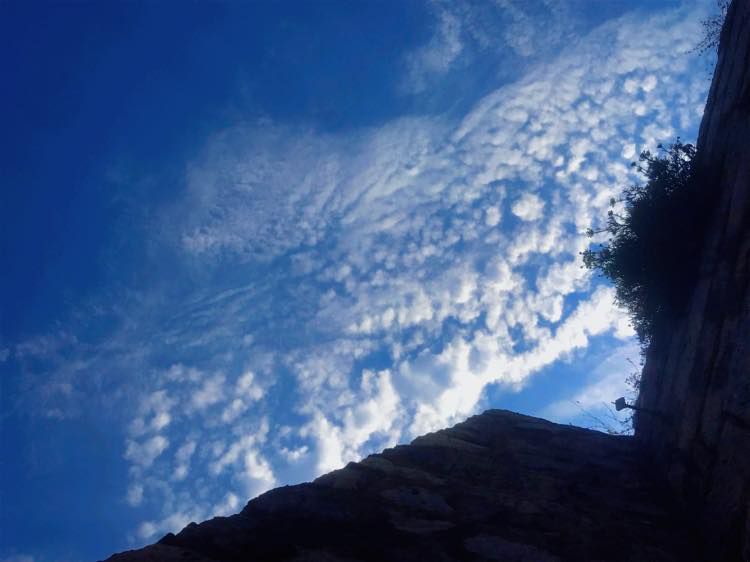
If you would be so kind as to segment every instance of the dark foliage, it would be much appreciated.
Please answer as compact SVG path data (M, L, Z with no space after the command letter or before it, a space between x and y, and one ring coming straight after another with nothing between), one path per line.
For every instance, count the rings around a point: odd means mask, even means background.
M612 281L615 287L617 303L627 310L643 347L648 345L656 327L665 318L674 317L683 307L697 276L698 261L711 198L710 190L701 189L694 170L695 147L678 140L668 148L659 147L661 151L656 155L644 150L635 166L648 180L642 185L634 185L625 189L621 199L611 201L612 207L624 202L623 214L609 211L605 227L598 230L589 229L588 236L603 232L610 234L608 242L582 252L584 264L587 268L597 270Z

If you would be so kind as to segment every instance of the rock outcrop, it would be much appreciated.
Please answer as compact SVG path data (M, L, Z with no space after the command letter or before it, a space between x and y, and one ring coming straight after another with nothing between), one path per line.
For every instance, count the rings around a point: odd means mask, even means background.
M614 436L493 409L449 429L419 437L409 445L395 447L321 477L311 483L275 489L249 502L241 514L190 525L176 535L167 535L156 545L110 557L111 562L137 562L150 560L343 562L356 561L508 561L548 562L564 560L692 561L695 546L680 513L674 511L651 467L644 465L634 437Z
M664 332L656 334L649 349L643 374L639 404L650 411L636 416L636 434L661 473L665 475L675 496L681 500L702 533L706 560L750 560L750 0L735 0L731 5L722 35L718 61L699 134L697 160L704 188L717 191L717 201L703 248L695 249L702 252L700 276L682 320L672 322Z

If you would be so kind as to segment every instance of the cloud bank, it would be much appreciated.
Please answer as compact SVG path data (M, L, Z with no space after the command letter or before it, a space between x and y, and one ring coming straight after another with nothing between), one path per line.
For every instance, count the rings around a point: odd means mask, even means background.
M460 420L485 406L488 387L520 391L536 372L584 352L594 339L607 340L613 352L632 343L632 332L623 313L614 306L612 289L594 280L581 267L579 253L588 246L585 230L606 214L608 200L634 179L628 162L641 150L696 128L708 85L687 53L699 26L695 13L668 12L645 19L633 15L606 24L514 82L483 97L459 121L443 117L405 117L375 128L331 134L265 122L239 125L214 135L186 172L187 190L182 200L165 210L166 240L196 281L193 289L164 305L163 295L138 295L122 306L128 319L106 342L84 345L64 333L15 346L14 356L58 366L48 384L47 414L71 412L75 393L97 378L91 372L120 373L125 382L108 396L129 403L122 457L129 463L130 483L123 488L123 502L153 514L135 530L139 542L209 516L237 511L247 499L279 484L307 479L369 453ZM441 72L459 60L467 21L447 11L440 16L435 38L412 56L408 78L417 88L427 74ZM515 33L515 50L526 57L535 38ZM511 11L516 26L529 26L522 14ZM559 404L548 411L564 415Z

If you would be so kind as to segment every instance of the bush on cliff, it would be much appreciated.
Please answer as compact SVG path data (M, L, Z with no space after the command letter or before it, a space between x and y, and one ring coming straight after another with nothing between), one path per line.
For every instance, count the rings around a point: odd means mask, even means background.
M700 54L709 53L717 50L720 42L721 33L728 11L730 0L716 0L717 12L712 15L701 20L701 24L703 28L703 35L700 41L692 51Z
M697 184L693 162L696 147L677 141L668 148L660 146L657 155L645 150L640 156L639 161L632 164L645 176L645 184L627 187L619 200L612 199L605 227L596 230L589 229L588 236L605 232L610 235L607 242L588 249L582 253L584 265L609 278L615 286L617 303L628 311L631 321L644 349L650 341L656 327L663 319L675 316L683 306L697 276L698 260L708 214L707 209L710 195ZM615 212L614 207L622 208L622 212Z

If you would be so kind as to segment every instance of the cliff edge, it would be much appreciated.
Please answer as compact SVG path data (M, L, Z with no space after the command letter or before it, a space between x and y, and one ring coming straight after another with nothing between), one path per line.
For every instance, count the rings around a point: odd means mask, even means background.
M504 561L553 562L565 560L694 561L692 538L650 467L643 464L634 437L613 436L504 411L491 410L448 429L417 438L412 444L391 448L308 483L275 489L253 500L238 515L190 525L176 535L169 534L155 545L110 557L109 562L176 561L305 561L328 562L376 561Z
M717 202L701 252L700 275L682 318L653 336L642 377L639 405L646 409L635 417L637 437L701 531L707 560L750 560L750 0L735 0L729 8L719 47L718 60L698 138L697 167L703 188L717 191Z

